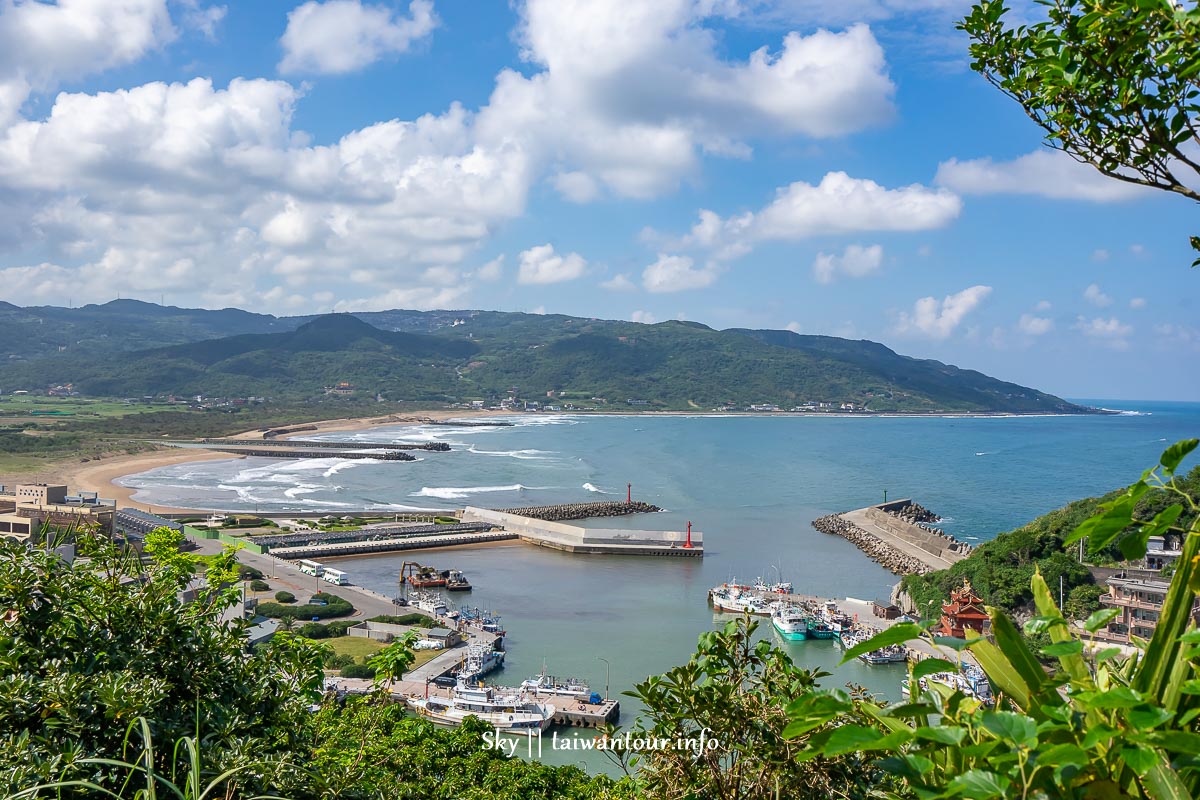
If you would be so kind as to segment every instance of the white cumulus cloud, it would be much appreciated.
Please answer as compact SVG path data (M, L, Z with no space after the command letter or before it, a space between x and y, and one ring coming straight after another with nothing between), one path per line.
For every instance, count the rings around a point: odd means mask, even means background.
M10 228L52 256L43 263L0 269L0 295L28 302L61 299L49 290L55 280L96 296L165 291L193 303L253 302L256 295L282 282L296 290L358 287L372 298L388 296L424 307L455 299L447 287L428 283L428 267L460 265L499 223L521 214L532 175L526 154L512 145L485 146L472 141L469 115L459 107L412 121L390 120L350 132L330 145L304 146L291 127L299 90L281 81L235 79L224 89L197 78L185 84L152 83L122 91L59 95L45 121L21 121L0 132L0 194L25 198L0 221L0 247ZM409 294L393 293L398 280L406 283Z
M1078 162L1059 150L1041 149L1006 162L995 162L990 158L962 161L951 159L939 165L935 180L937 184L966 195L1011 194L1037 195L1050 198L1083 200L1095 202L1111 202L1131 199L1145 192L1142 188L1101 174L1092 167Z
M610 279L602 282L600 286L605 289L613 291L632 291L636 289L636 285L627 274L617 274Z
M1106 319L1101 317L1089 319L1079 316L1074 327L1086 336L1117 350L1125 350L1129 348L1128 337L1134 333L1134 326L1121 322L1118 318L1112 317Z
M1144 309L1148 303L1145 297L1135 297L1130 299L1129 304L1129 308L1137 310Z
M14 2L0 2L0 128L15 118L19 109L32 92L51 90L64 80L76 79L112 68L133 63L152 50L162 47L176 38L177 32L171 20L166 0L59 0L55 2Z
M361 69L383 58L408 51L415 43L429 36L439 24L431 0L412 0L406 16L385 5L364 3L359 0L310 0L289 12L287 27L280 42L285 55L279 65L280 72L287 73L341 74Z
M864 247L855 243L846 247L841 255L822 253L818 254L813 265L813 274L818 283L825 284L832 283L838 275L854 278L860 278L878 272L883 262L883 248L879 245Z
M656 316L650 312L642 310L636 310L631 313L630 318L632 322L644 324L654 324L657 320Z
M992 291L991 286L977 285L945 297L940 301L932 296L921 298L916 301L911 312L901 312L894 330L900 334L914 334L937 340L947 339L963 321Z
M488 136L516 136L558 168L551 182L567 198L581 203L606 193L646 198L667 192L697 170L699 153L744 157L751 151L745 139L754 136L800 135L817 138L842 136L891 119L893 86L882 49L867 25L854 25L841 31L818 30L808 35L789 32L776 47L763 47L744 60L725 59L716 36L703 23L737 11L728 4L679 0L527 0L516 5L520 18L518 33L525 59L536 67L531 74L504 69L480 121Z
M1113 299L1102 291L1098 284L1092 283L1084 291L1083 296L1086 301L1097 308L1103 308L1112 304Z
M712 210L703 209L690 232L675 244L706 249L718 260L728 260L745 255L756 243L771 241L798 241L816 236L874 231L905 232L940 228L957 217L961 210L961 200L950 191L915 185L889 189L871 180L854 178L843 172L830 172L816 185L800 181L778 189L772 202L760 210L723 218ZM870 247L856 256L862 266L870 263Z
M653 264L646 267L643 273L643 285L649 292L664 293L703 288L712 284L718 278L718 270L715 265L710 264L697 269L692 258L685 256L660 254Z
M585 273L587 261L576 253L558 255L551 243L524 250L520 255L518 282L524 284L553 284L577 279Z
M1054 324L1052 319L1031 314L1025 313L1019 319L1017 325L1018 330L1023 333L1030 336L1041 336L1046 334L1053 330Z

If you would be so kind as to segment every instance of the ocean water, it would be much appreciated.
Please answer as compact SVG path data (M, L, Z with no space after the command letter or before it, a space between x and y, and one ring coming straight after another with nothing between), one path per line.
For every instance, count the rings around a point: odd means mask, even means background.
M964 417L516 416L514 427L397 427L319 437L341 441L444 441L451 452L417 453L420 462L248 459L177 465L125 478L142 502L190 507L267 511L299 510L455 508L466 504L499 507L623 498L630 482L634 498L662 505L665 513L621 519L615 525L682 530L689 520L704 533L705 559L579 556L518 544L421 553L421 563L466 570L475 588L466 602L498 610L508 631L508 665L496 680L513 684L547 665L553 673L579 675L603 693L606 679L612 695L688 659L698 634L725 620L706 605L706 589L729 579L785 578L805 593L831 597L886 598L897 579L840 538L819 534L809 526L814 517L890 499L910 497L947 519L942 528L971 543L986 540L1067 502L1129 484L1173 441L1200 434L1200 404L1087 402L1127 413L1084 417ZM898 700L902 666L837 665L841 652L830 642L783 643L798 664L831 672L826 684L856 683ZM339 559L356 583L394 595L403 554ZM591 770L605 768L604 759L544 751L544 761L582 760ZM632 720L637 705L625 700L623 721Z

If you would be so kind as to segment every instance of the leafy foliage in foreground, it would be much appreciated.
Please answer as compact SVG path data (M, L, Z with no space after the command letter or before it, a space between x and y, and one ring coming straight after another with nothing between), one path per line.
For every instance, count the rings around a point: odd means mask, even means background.
M902 780L884 795L899 798L1147 798L1177 800L1194 797L1200 789L1200 635L1192 615L1200 582L1200 507L1175 477L1176 468L1199 443L1193 438L1165 450L1159 464L1122 493L1102 504L1067 540L1088 538L1090 550L1100 551L1119 539L1143 498L1157 495L1163 509L1122 541L1122 550L1129 558L1145 551L1147 537L1175 529L1187 537L1153 637L1132 657L1123 656L1119 647L1087 651L1085 641L1115 616L1115 608L1096 612L1081 630L1071 628L1061 614L1043 577L1035 572L1029 583L1038 614L1026 624L1027 631L1046 634L1051 642L1040 653L1055 660L1056 668L1047 673L1003 610L990 608L994 642L972 635L965 641L929 639L953 659L953 650L971 652L998 693L994 710L956 689L931 681L908 702L883 708L833 692L815 692L799 698L789 707L789 734L799 736L830 722L838 726L812 737L805 758L835 755L847 748L880 754L879 766ZM891 641L928 637L914 624L899 625L848 651L847 659ZM954 666L933 658L911 668L910 685L916 687L923 676ZM1192 521L1186 530L1176 526L1186 508Z
M1002 0L986 0L975 5L960 27L971 37L972 68L1016 102L1045 131L1047 144L1117 180L1158 189L1200 201L1200 193L1194 188L1200 171L1193 148L1200 135L1200 11L1194 0L1179 3L1151 0L1058 0L1040 3L1047 9L1047 18L1032 25L1008 26L1004 21L1010 7ZM1200 237L1191 237L1192 248L1200 251Z
M231 551L213 561L193 603L179 599L193 575L189 557L175 550L174 532L163 528L146 538L153 559L143 567L137 558L89 531L79 533L78 552L89 561L73 568L52 552L31 550L0 536L0 769L5 793L52 779L102 778L104 771L82 764L83 757L121 758L128 727L141 717L147 720L149 735L167 743L202 729L205 743L221 743L213 766L224 769L239 753L282 754L301 748L307 705L320 685L319 659L314 661L310 650L283 636L253 655L245 652L242 621L221 622L222 614L236 598L236 562ZM156 753L159 768L169 769L172 753Z
M747 618L729 621L722 630L701 634L696 653L688 663L638 684L629 694L644 703L646 713L629 736L637 740L671 742L676 746L649 748L641 754L628 753L639 768L638 777L648 797L678 800L689 798L721 798L725 800L772 800L779 797L796 798L862 797L882 776L862 758L848 752L806 763L797 760L807 742L784 738L788 699L814 691L823 672L795 667L787 653L765 640L753 641L758 623ZM678 746L678 742L693 742L692 748Z

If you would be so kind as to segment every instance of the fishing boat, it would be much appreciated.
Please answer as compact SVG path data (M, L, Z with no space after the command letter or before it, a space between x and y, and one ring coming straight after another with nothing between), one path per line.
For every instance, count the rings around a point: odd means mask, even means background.
M932 682L961 692L968 697L987 703L992 702L990 685L987 681L986 676L982 676L982 682L975 678L969 678L965 675L953 672L939 672L920 678L919 687L921 691L928 690ZM911 695L910 681L906 679L901 682L901 693L904 698L909 699Z
M407 699L407 705L420 715L442 725L459 726L471 715L491 725L498 731L538 737L551 723L556 710L554 705L526 698L523 693L489 686L475 685L460 675L448 698L432 697Z
M459 679L472 683L476 682L485 675L502 666L505 658L505 652L494 647L477 644L471 644L456 674Z
M772 611L772 626L787 640L807 640L808 622L808 616L800 606L785 604Z
M838 638L839 632L832 627L828 622L819 618L808 620L806 630L807 638L816 639L833 639Z
M522 682L520 687L522 691L529 692L535 696L546 695L575 697L582 696L590 696L591 692L590 686L584 681L574 678L560 678L547 674L544 666L542 672L535 676Z
M461 607L460 612L460 619L464 623L478 628L486 632L495 634L502 637L507 635L501 624L501 616L488 610L477 607Z
M771 612L766 601L757 595L748 587L727 583L710 590L709 597L715 609L724 612L741 614L746 613L762 616L768 616Z
M870 665L878 665L894 663L901 663L906 661L908 656L907 649L902 645L891 645L866 653L860 654L859 659Z
M759 577L756 580L752 588L757 591L764 593L777 594L792 594L793 586L792 582L786 582L782 581L771 584L767 584L763 578Z
M446 589L453 592L460 591L471 591L472 587L470 583L463 572L459 570L448 570L446 577Z
M408 598L410 605L427 612L435 616L445 616L449 613L449 609L440 595L432 592L413 592Z

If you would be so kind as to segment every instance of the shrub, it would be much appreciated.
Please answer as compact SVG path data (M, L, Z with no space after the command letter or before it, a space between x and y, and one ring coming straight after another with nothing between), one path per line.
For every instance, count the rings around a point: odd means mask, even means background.
M303 625L296 631L298 635L311 639L317 639L338 638L347 635L347 629L356 623L352 620L343 620L322 624L324 623L308 622Z
M340 597L323 593L318 593L312 597L310 603L302 605L286 605L279 603L260 603L257 610L262 616L277 618L288 616L303 620L322 619L347 616L355 611L353 605ZM324 605L318 605L317 602L324 602Z
M243 564L239 564L238 567L239 578L243 580L260 580L264 578L264 574L256 568Z
M355 660L353 656L347 654L327 653L324 657L323 664L325 668L330 669L342 670L355 664Z
M250 589L253 591L260 592L269 591L270 585L265 581L256 579L250 582Z
M376 671L374 667L361 664L351 664L341 669L340 674L344 678L374 679Z
M275 600L280 603L293 603L297 600L293 593L282 590L275 593Z

